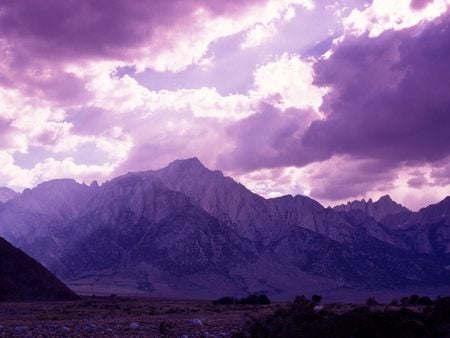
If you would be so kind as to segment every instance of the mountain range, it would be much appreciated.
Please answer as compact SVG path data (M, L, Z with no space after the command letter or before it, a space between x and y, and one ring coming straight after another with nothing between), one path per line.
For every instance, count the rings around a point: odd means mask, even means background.
M326 208L311 198L299 195L265 199L218 171L209 170L196 158L173 161L164 169L130 173L113 179L101 185L94 182L88 186L69 179L48 181L0 203L0 235L36 259L78 291L91 292L95 290L105 292L137 293L154 296L207 298L229 295L238 296L260 291L281 299L300 293L340 288L371 289L390 289L410 287L440 287L450 285L450 197L414 213L386 196L377 201L357 201L333 208Z

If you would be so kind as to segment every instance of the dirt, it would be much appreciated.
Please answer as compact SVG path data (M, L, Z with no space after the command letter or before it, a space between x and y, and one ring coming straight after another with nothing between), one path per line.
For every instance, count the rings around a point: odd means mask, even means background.
M273 311L282 306L281 303L263 306L243 305L214 305L210 302L202 301L127 298L115 297L86 297L81 300L68 302L0 303L0 337L140 337L231 337L242 328L249 319L263 315Z

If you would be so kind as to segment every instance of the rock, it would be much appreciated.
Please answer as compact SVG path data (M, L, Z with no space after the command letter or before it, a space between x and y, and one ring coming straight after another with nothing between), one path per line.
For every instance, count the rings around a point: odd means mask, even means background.
M203 326L203 323L201 319L191 319L189 322L189 324L197 326Z
M91 332L93 331L98 327L94 324L90 323L88 324L86 324L83 329L83 331L87 332Z
M65 333L70 332L70 328L69 328L65 326L63 326L62 328L61 326L61 331Z
M28 330L29 328L26 326L16 326L14 329L15 332L18 333L22 333Z
M129 328L134 330L138 329L140 325L138 324L140 323L134 322L130 324L129 327Z
M313 310L315 312L319 312L323 310L324 310L324 306L322 305L318 305L314 307Z

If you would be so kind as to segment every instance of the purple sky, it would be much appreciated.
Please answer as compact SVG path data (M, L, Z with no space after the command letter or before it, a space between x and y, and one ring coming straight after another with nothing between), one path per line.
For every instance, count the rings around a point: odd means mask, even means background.
M222 170L254 191L268 197L284 194L306 194L327 205L358 198L376 198L387 193L413 210L450 195L450 0L339 0L155 0L151 1L129 0L2 0L0 5L0 184L20 190L51 178L72 177L88 183L94 179L101 181L125 172L158 168L175 159L197 156L209 168Z

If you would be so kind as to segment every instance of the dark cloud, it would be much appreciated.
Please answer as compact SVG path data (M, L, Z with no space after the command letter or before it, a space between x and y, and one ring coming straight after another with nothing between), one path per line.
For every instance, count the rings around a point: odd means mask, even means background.
M0 6L0 28L1 36L11 41L16 41L28 52L32 52L34 57L59 60L63 58L71 60L85 57L118 58L126 58L132 53L134 47L140 47L152 38L156 29L165 29L172 30L181 29L193 21L194 12L201 7L214 15L234 15L247 6L267 2L265 0L223 1L191 0L154 0L150 1L134 0L80 0L76 1L44 0L3 0ZM166 45L172 41L164 41ZM17 60L18 64L25 60Z
M412 178L407 181L408 186L414 188L420 188L428 184L429 183L425 176L421 175L423 176L417 176Z
M145 56L156 55L163 49L168 51L177 44L179 36L190 30L195 33L202 21L196 15L197 10L204 9L209 17L241 15L247 8L267 2L267 0L221 1L193 0L154 0L150 1L134 0L2 0L0 4L0 86L20 89L24 94L32 96L40 95L57 103L83 102L88 98L82 79L67 71L66 65L71 64L83 65L84 61L116 60L131 63ZM142 50L151 46L151 50Z
M450 184L450 157L447 158L439 162L433 169L431 173L431 177L433 180L433 184L439 186L445 186Z
M346 157L341 157L326 162L320 166L318 170L311 175L312 188L310 195L315 198L332 201L337 200L353 198L363 195L367 192L376 190L383 191L394 189L394 187L391 183L397 176L395 170L386 170L384 163L379 161L370 159L358 160Z
M330 88L330 93L325 97L322 109L328 117L324 120L313 122L303 138L304 144L321 149L327 149L336 154L348 154L354 156L380 159L385 161L390 165L403 162L432 162L443 158L450 153L450 98L448 94L450 87L450 66L448 59L450 52L450 32L449 17L424 26L396 32L389 31L377 38L361 37L348 39L336 48L330 59L319 62L316 67L316 84Z
M229 126L227 130L229 137L236 143L232 152L220 157L218 161L218 166L225 169L232 169L240 171L248 171L261 168L271 168L292 165L303 165L311 162L319 158L326 158L330 155L319 153L314 149L304 148L300 146L302 135L312 121L317 119L317 114L312 111L291 108L285 111L276 108L272 105L267 103L262 103L256 113L243 120L237 122Z

